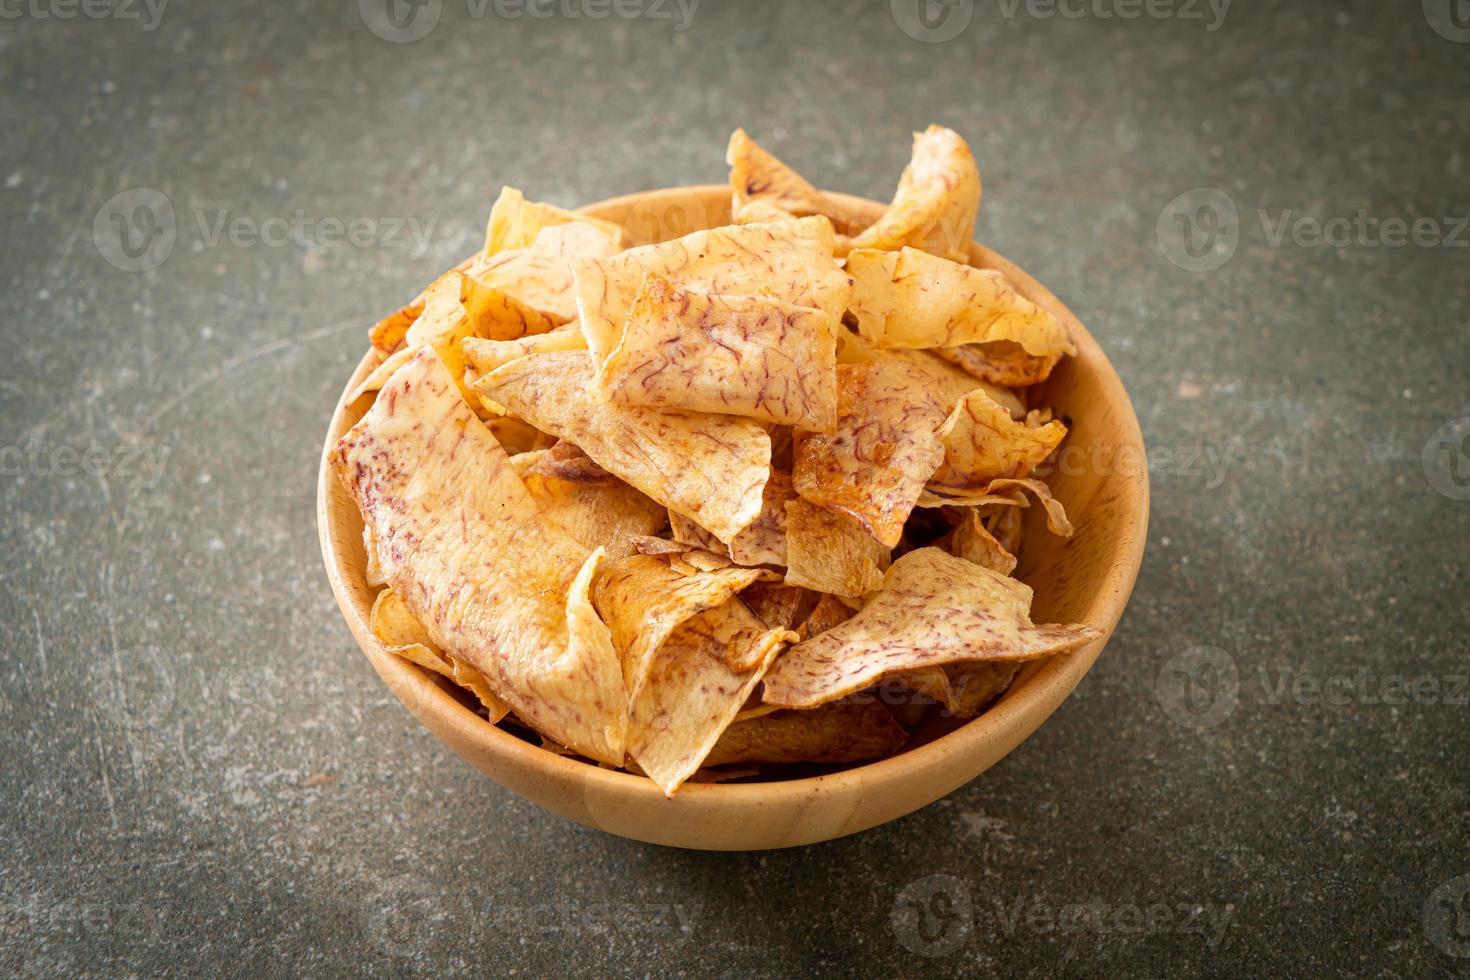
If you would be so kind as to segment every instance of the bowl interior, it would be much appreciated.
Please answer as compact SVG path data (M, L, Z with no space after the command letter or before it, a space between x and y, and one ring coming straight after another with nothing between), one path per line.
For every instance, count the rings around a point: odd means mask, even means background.
M678 846L741 849L806 843L857 831L919 808L962 785L1010 751L1053 711L1091 666L1120 617L1141 563L1148 508L1147 476L1138 424L1121 383L1093 338L1064 305L1030 276L988 248L972 245L971 264L1004 272L1024 295L1064 320L1078 347L1077 357L1063 359L1046 383L1028 390L1031 406L1048 405L1069 424L1064 461L1046 479L1077 528L1069 540L1046 533L1041 507L1028 507L1017 577L1035 589L1034 621L1088 623L1105 635L1077 652L1028 665L999 702L976 720L934 727L905 751L888 759L810 777L725 784L688 784L669 801L647 779L559 757L485 722L438 677L389 653L377 643L366 623L375 592L365 584L361 517L323 458L318 490L318 521L328 572L340 607L364 653L395 694L438 736L479 769L518 793L568 817L625 836ZM728 187L709 185L653 191L609 200L581 209L592 216L622 223L634 243L660 241L730 221ZM346 396L380 359L370 350L346 386L327 435L327 450L372 404L368 398L347 404ZM877 217L884 205L834 193L851 208Z

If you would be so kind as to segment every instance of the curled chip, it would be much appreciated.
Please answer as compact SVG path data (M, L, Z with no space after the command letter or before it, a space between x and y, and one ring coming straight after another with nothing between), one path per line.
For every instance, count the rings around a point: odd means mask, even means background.
M391 588L385 588L379 593L370 613L370 630L388 651L448 678L457 685L472 692L484 707L492 725L508 715L509 709L493 692L482 674L464 661L443 653L434 643L426 628L414 618L402 601Z
M973 718L1000 697L1010 685L1021 668L1018 664L1002 662L981 662L970 664L956 664L945 667L953 700L948 709L959 718Z
M484 253L488 257L506 251L532 247L542 229L556 225L578 222L592 227L606 238L611 251L620 250L625 245L622 226L565 210L549 204L527 201L520 190L506 186L493 206L488 223Z
M765 565L786 566L787 560L786 504L796 496L791 477L786 472L772 468L763 491L761 511L752 523L736 535L728 546L691 520L671 511L669 517L674 540L690 546L726 553L736 563L744 565Z
M990 493L1003 493L1010 490L1025 490L1035 495L1042 504L1046 512L1048 529L1054 534L1063 537L1070 537L1074 532L1073 526L1068 519L1063 505L1051 494L1050 489L1044 482L1034 479L1008 479L993 480L987 488Z
M630 249L609 258L585 258L572 261L582 328L599 371L620 340L646 275L661 276L684 289L714 294L755 295L822 310L834 323L840 320L848 305L852 282L833 262L835 236L830 221L815 217L778 223L737 226L698 231L671 241Z
M931 486L977 487L997 478L1024 476L1054 451L1066 435L1066 427L1056 420L1037 427L1014 421L1007 410L995 402L982 390L977 389L963 397L937 431L944 448L944 462L930 479Z
M651 273L637 294L619 344L605 360L600 374L609 399L620 404L745 416L766 422L829 432L836 419L836 321L825 312L763 296L707 294L679 288Z
M1060 353L1043 357L1030 354L1019 344L1013 341L997 341L934 349L935 354L962 368L978 379L1000 386L1022 387L1038 384L1048 378L1061 357Z
M463 340L461 345L463 357L468 369L474 371L478 378L516 359L534 354L586 349L585 340L580 330L574 325L565 325L547 332L509 340L482 339L471 337Z
M968 145L959 135L944 127L930 126L925 132L914 134L912 158L902 175L894 200L880 219L853 239L853 247L892 250L910 246L956 261L967 261L981 195L980 174Z
M732 213L736 222L741 224L792 217L823 216L831 221L838 234L851 235L861 231L869 224L823 194L788 166L760 146L741 129L736 129L728 143L726 163L731 167Z
M509 295L521 305L542 315L555 324L567 323L577 318L577 308L570 263L578 257L611 255L618 251L604 233L590 225L580 222L542 227L531 246L480 256L466 271L467 275L481 284Z
M833 434L796 433L793 479L798 494L812 503L851 516L872 536L887 547L897 546L904 524L928 480L943 460L944 451L936 430L948 413L949 406L937 399L926 375L901 359L888 359L838 366L839 421Z
M951 532L948 549L953 554L1004 575L1011 575L1018 561L984 525L979 512L976 508L965 508L959 522Z
M1076 353L1064 326L1051 314L1020 294L1001 273L943 259L911 247L898 253L868 250L852 251L846 267L854 282L852 309L862 335L877 348L954 348L963 345L1008 341L1018 344L1027 354L1047 358Z
M562 479L540 468L551 450L538 450L511 457L510 461L546 521L564 531L574 540L590 548L602 546L610 560L636 553L636 540L661 528L666 510L635 489L619 481L597 483Z
M862 703L839 702L808 711L773 711L739 721L727 728L705 760L706 765L713 766L734 763L759 763L780 764L806 762L833 764L859 761L887 756L901 748L907 739L907 734L883 704L874 699Z
M762 507L762 491L769 474L770 440L763 426L751 420L693 412L670 412L616 405L590 397L595 385L590 358L582 351L527 356L491 372L476 383L474 391L503 405L535 427L576 444L599 465L666 506L691 518L726 543L756 519Z
M860 598L882 587L884 570L889 564L890 549L875 540L854 520L846 515L826 510L802 499L793 499L786 504L786 551L788 567L785 584L848 598Z
M896 560L886 574L884 585L851 619L788 650L765 678L764 702L787 707L813 707L848 696L892 674L965 661L1022 661L1069 651L1102 635L1090 626L1032 625L1029 615L1031 590L1021 583L934 547L919 548Z
M395 374L366 415L340 441L331 458L337 472L371 528L382 575L443 652L476 668L517 715L554 739L593 759L622 764L628 708L609 631L593 612L588 592L603 553L582 546L545 521L497 442L471 412L442 361L428 349Z

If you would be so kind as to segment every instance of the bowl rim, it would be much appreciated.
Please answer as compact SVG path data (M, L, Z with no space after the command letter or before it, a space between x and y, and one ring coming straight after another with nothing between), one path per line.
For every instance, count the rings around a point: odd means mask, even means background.
M346 494L330 465L329 454L346 428L352 391L382 359L370 346L340 393L331 418L318 469L316 510L319 538L334 598L363 654L392 691L416 716L426 712L455 732L463 744L472 744L510 768L539 770L559 782L615 795L632 794L646 802L715 807L738 803L794 807L819 795L830 797L914 778L915 773L948 771L956 757L985 753L985 745L999 746L991 766L1037 730L1086 675L1117 627L1139 573L1147 534L1150 493L1147 467L1137 467L1137 512L1124 515L1123 533L1085 615L1076 619L1101 629L1099 638L1070 653L1045 659L1033 675L1014 685L991 708L948 733L895 755L817 775L765 781L685 784L673 798L667 798L651 779L619 770L611 770L552 753L490 723L456 699L425 669L389 652L374 638L365 615L350 601L346 550L352 543L336 541L330 516L333 497ZM1119 422L1127 442L1144 459L1142 435L1132 403L1110 360L1080 320L1045 286L996 251L972 241L970 264L1002 271L1030 297L1063 318L1079 351L1095 368L1108 405L1121 410ZM697 184L658 188L601 200L575 209L582 213L623 211L660 195L681 194L705 197L729 194L728 184ZM822 193L855 211L876 217L887 205L839 192ZM372 590L358 574L354 585L369 596ZM976 778L983 768L958 785Z

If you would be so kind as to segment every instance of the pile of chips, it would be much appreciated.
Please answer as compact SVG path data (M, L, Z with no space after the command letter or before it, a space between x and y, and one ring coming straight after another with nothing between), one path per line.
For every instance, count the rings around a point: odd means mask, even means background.
M738 131L729 142L733 224L629 249L622 227L534 201L507 187L492 209L485 249L370 332L381 362L352 397L373 402L332 453L335 468L362 513L374 633L386 647L467 691L489 722L539 737L548 750L645 775L671 796L684 781L754 778L784 766L850 764L900 752L932 713L973 718L1004 692L1023 662L1072 650L1100 635L1089 626L1033 624L1030 588L1014 579L1022 508L1039 499L1053 533L1072 533L1064 513L1032 471L1057 449L1067 429L1024 395L1074 349L1065 327L996 272L967 265L981 183L970 149L956 133L936 126L919 135L890 208L868 224Z

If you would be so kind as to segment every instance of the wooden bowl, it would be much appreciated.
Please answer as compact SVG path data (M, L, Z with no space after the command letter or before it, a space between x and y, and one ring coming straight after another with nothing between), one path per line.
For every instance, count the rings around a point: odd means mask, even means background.
M973 243L971 264L1004 272L1022 293L1063 320L1077 344L1078 356L1064 360L1032 399L1070 420L1071 463L1050 474L1049 483L1078 529L1069 540L1048 535L1039 525L1041 507L1030 507L1017 576L1035 589L1034 621L1087 623L1103 631L1103 638L1070 654L1032 663L1019 675L1006 695L983 715L891 758L817 776L762 782L686 785L670 800L649 779L557 756L488 723L463 704L435 675L385 651L369 630L368 617L374 595L365 582L361 516L323 457L318 486L318 527L331 586L349 627L369 661L395 695L445 744L502 786L574 821L618 835L669 846L723 850L769 849L813 843L865 830L917 810L964 785L1011 751L1048 717L1088 672L1119 620L1138 574L1145 545L1149 490L1140 429L1124 387L1099 346L1072 313L1042 285L995 252ZM623 223L634 243L660 240L729 222L729 190L722 184L658 190L604 201L582 209L591 216ZM344 400L381 358L370 350L347 382L326 436L327 451L367 409L370 399ZM832 197L875 219L884 208L877 203L836 193Z

